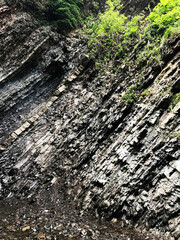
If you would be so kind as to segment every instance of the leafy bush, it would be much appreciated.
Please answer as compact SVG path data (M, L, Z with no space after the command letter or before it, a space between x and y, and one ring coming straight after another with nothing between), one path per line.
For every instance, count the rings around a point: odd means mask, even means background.
M132 20L128 21L126 25L125 31L124 38L125 39L129 40L129 38L137 36L140 30L140 19L141 21L143 17L139 15L137 15L133 17Z
M106 5L106 10L105 12L100 14L99 16L99 20L96 23L95 28L95 32L96 36L108 36L108 35L112 36L112 35L124 30L124 23L127 18L119 12L121 7L120 2L121 1L115 0L107 0Z
M132 85L128 88L126 92L121 98L121 100L122 102L131 103L133 102L136 96L137 86L137 84L134 84Z
M161 2L154 8L153 12L151 12L147 19L148 20L148 24L144 31L145 33L150 31L151 35L161 35L165 33L170 27L175 26L180 26L180 4L179 0L161 0Z
M171 37L175 34L180 33L180 4L179 0L161 0L149 15L146 19L145 16L141 15L134 16L132 19L127 19L124 15L120 13L121 6L120 0L106 0L106 9L104 13L99 14L98 20L93 23L91 22L91 26L87 27L86 31L90 36L90 44L94 50L97 44L98 44L104 47L104 54L106 54L106 49L110 47L109 42L105 43L104 39L111 39L111 57L128 58L129 54L135 51L137 53L136 57L137 59L136 63L145 61L148 62L154 60L160 63L161 59L161 49L165 42ZM95 49L101 50L101 47ZM141 46L139 50L140 44ZM109 48L107 51L109 52Z
M46 16L50 18L48 19L53 22L54 25L59 27L59 29L66 30L71 29L78 25L78 24L81 20L79 4L82 1L78 0L49 0L49 10Z
M146 19L146 24L145 28L142 29L142 36L143 38L147 44L144 49L143 53L144 55L144 59L148 58L160 60L161 59L160 52L161 47L163 46L165 42L175 34L179 34L180 32L180 4L179 0L161 0L160 2L154 9ZM142 54L141 52L141 56L139 56L142 60Z

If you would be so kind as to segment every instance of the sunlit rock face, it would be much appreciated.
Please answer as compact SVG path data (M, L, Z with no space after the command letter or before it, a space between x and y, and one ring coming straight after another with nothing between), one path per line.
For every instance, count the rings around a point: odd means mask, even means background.
M133 15L131 16L141 13L143 11L145 13L150 12L148 11L152 11L153 8L158 4L159 0L158 1L152 0L122 0L123 5L122 12L123 12L127 15Z
M97 71L93 60L87 54L87 41L74 34L64 37L52 31L50 27L38 27L28 13L19 13L16 9L2 6L3 16L0 20L1 31L0 46L0 152L0 199L14 197L36 201L40 201L42 192L47 191L54 185L58 186L63 183L68 194L72 195L80 208L83 212L95 210L98 215L111 219L116 217L122 224L141 226L151 230L157 230L168 233L175 239L179 239L179 193L180 173L179 158L180 154L179 141L179 126L180 103L172 104L172 94L179 93L179 69L180 59L178 51L179 47L179 38L174 39L169 45L170 53L165 59L161 67L157 65L147 67L143 72L139 73L135 66L121 66L119 74L112 74L113 62L101 77L97 77ZM127 88L136 81L136 74L142 74L146 93L134 103L128 104L121 101L122 96Z

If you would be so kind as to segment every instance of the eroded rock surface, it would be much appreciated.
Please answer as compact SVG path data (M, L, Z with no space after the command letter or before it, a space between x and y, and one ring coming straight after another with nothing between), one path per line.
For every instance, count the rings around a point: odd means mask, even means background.
M1 66L0 71L0 166L0 195L2 199L13 197L34 201L41 202L41 193L45 191L49 192L52 186L64 183L64 191L75 198L79 208L83 212L95 210L97 215L110 219L118 219L123 226L132 225L144 227L154 232L156 230L167 234L177 240L180 236L179 199L180 169L179 126L180 102L172 104L172 96L179 92L179 74L180 56L178 52L179 46L179 38L175 39L171 46L171 53L166 59L162 68L155 66L148 67L141 73L146 91L136 102L129 104L122 101L122 97L128 87L135 82L138 71L134 66L127 67L122 64L120 72L112 75L112 65L99 79L93 60L86 55L86 41L73 34L66 38L55 33L48 27L38 27L28 13L17 13L15 9L8 9L1 20L0 57Z

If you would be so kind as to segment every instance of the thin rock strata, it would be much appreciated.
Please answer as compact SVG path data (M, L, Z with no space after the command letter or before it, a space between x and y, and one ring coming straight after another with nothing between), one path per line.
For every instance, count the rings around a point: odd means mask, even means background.
M132 225L143 227L152 231L159 231L170 236L174 239L179 239L180 235L179 201L180 167L179 129L180 101L172 105L172 96L179 92L180 86L179 72L180 56L178 52L179 44L179 37L172 45L171 55L167 57L163 68L157 67L148 67L142 73L146 93L134 103L129 104L122 101L122 96L131 83L136 80L137 70L130 67L126 70L122 64L120 73L111 75L111 65L99 79L94 64L94 59L90 59L86 53L86 41L73 34L65 38L54 32L48 27L38 27L27 13L18 13L9 11L3 16L9 20L5 22L1 19L1 25L0 56L1 67L0 72L0 165L0 195L2 199L14 197L40 202L42 192L47 191L53 186L63 183L67 193L74 196L78 205L82 212L95 210L97 214L108 219L117 219L123 226Z

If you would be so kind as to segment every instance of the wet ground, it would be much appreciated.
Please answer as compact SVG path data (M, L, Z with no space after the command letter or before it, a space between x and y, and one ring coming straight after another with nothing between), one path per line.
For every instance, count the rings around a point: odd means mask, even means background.
M163 239L158 237L154 237L145 233L126 228L122 228L118 222L107 222L88 216L81 216L76 212L69 206L68 210L62 206L51 206L45 208L40 206L33 205L21 202L21 203L10 205L4 202L0 204L0 240L31 240L35 239L54 240L81 240L85 239L92 240L154 240Z

